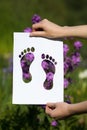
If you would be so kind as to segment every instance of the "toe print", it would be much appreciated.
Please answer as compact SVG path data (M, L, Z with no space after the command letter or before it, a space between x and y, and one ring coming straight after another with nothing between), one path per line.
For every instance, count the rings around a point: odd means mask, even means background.
M53 80L55 72L55 65L58 63L54 61L56 60L54 59L50 56L48 55L42 54L41 58L43 59L42 64L41 62L42 67L46 74L46 78L43 85L45 89L49 90L52 89L53 85Z
M20 60L20 62L22 70L22 77L24 82L27 83L31 81L32 80L32 76L29 69L30 69L31 63L32 63L34 59L34 54L33 53L35 50L33 46L32 48L28 48L26 49L22 52L21 53L19 56Z

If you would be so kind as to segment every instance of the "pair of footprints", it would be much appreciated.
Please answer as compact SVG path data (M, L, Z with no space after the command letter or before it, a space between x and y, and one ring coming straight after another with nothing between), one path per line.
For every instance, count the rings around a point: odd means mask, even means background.
M30 68L31 64L34 60L34 58L35 58L33 53L35 50L35 48L33 47L25 49L23 52L21 52L20 56L19 54L20 62L22 70L22 78L25 83L29 83L32 79L32 76L30 72ZM54 60L56 59L51 58L53 57L48 55L43 54L41 55L42 61L41 65L46 74L46 78L43 84L44 88L48 90L52 88L53 86L53 79L55 72L55 65L58 63Z

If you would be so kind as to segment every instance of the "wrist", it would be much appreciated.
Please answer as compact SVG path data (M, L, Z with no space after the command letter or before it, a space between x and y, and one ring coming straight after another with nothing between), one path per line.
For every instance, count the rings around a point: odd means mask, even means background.
M60 32L59 33L59 29L58 27L58 32L55 34L58 34L58 38L59 36L62 37L69 37L74 35L74 32L72 31L72 27L67 26L63 26L60 28Z
M72 115L76 114L77 112L76 113L76 108L75 104L69 104L68 110L69 108L69 114Z
M62 32L63 37L68 37L75 36L75 32L76 33L74 28L73 27L65 26L63 28L63 34Z

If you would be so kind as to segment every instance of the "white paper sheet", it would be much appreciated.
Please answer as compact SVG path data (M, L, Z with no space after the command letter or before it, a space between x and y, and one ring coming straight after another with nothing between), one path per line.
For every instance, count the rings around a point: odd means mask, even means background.
M63 43L62 41L46 39L47 38L35 37L29 37L29 33L18 32L16 33L15 31L14 36L14 40L13 59L13 90L12 103L15 104L45 104L48 102L62 102L63 100ZM27 83L24 75L28 76ZM26 57L29 58L30 55L31 61L28 59L26 59ZM47 70L44 67L44 65L48 67ZM49 77L50 73L51 73L53 77ZM48 77L50 78L48 80L47 75L47 74L49 73ZM50 65L48 64L51 64L51 68L49 68ZM30 52L29 50L30 48ZM42 57L43 55L43 59ZM42 65L43 63L43 67Z

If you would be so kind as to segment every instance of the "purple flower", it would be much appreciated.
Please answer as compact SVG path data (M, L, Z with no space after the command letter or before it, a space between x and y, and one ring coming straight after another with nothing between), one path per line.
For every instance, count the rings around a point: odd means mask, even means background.
M68 51L69 51L69 46L67 44L63 44L63 46L64 56L66 56Z
M65 71L70 72L72 71L74 66L72 64L71 58L70 57L66 57L65 60L64 64L65 63L64 67L66 68L64 68L65 70L63 71L67 72Z
M74 65L78 65L80 63L81 59L80 58L80 54L77 52L76 52L72 55L71 59L72 57L72 62Z
M23 73L23 78L25 79L29 79L31 75L28 73Z
M41 17L39 15L35 14L32 18L32 22L33 24L37 23L41 21Z
M44 83L44 88L48 89L48 90L52 88L53 84L53 81L51 80L47 81L47 79Z
M46 105L41 105L41 106L44 110L46 107Z
M68 102L66 103L71 104L71 96L67 95L64 96L65 102Z
M32 29L28 27L24 29L24 32L28 33L26 32L32 32Z
M49 66L47 62L45 61L42 62L42 67L46 70L50 69L49 68Z
M66 100L67 103L70 104L71 104L71 101L70 100Z
M28 73L29 69L29 65L25 64L25 66L23 68L23 73Z
M50 73L47 73L46 79L48 80L46 81L52 81L53 79L54 74L52 72L48 72Z
M66 74L69 68L69 66L65 61L64 63L64 76Z
M68 79L64 78L64 88L67 88L69 84L69 83Z
M82 47L82 43L79 41L75 41L74 43L74 47L78 50Z
M31 62L33 61L34 57L35 56L31 53L28 53L25 55L26 59L27 60Z
M51 123L52 126L57 126L58 124L56 120L53 120Z
M25 63L26 61L25 60L21 60L21 66L22 68L25 67Z

